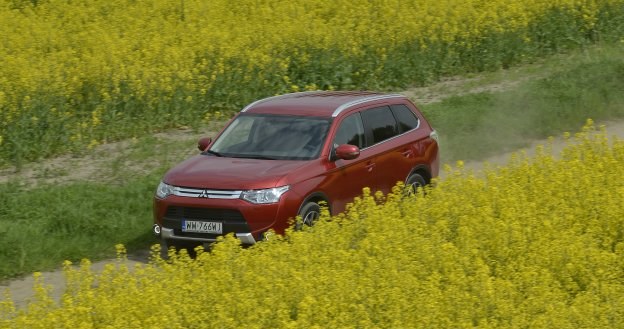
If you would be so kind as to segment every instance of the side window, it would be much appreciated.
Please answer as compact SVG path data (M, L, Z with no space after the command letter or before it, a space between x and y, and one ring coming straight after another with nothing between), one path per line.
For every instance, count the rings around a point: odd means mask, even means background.
M418 127L419 123L418 117L405 105L392 105L391 108L394 115L397 121L399 128L399 132L402 133Z
M332 144L337 145L348 144L357 146L360 148L364 148L364 131L361 118L359 113L355 113L345 118L341 123L337 131L336 135Z
M397 135L398 133L397 125L394 117L389 107L381 107L372 109L366 110L361 113L363 122L366 129L372 133L372 143L369 142L369 146L393 137Z

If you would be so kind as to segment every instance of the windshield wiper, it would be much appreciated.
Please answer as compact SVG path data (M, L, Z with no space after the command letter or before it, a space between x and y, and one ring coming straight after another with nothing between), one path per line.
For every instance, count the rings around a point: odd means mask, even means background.
M210 150L206 150L206 151L203 152L205 153L212 154L218 157L223 157L223 155L215 151Z
M244 156L239 157L242 158L255 159L268 160L277 160L277 158L264 156L250 156L246 155Z

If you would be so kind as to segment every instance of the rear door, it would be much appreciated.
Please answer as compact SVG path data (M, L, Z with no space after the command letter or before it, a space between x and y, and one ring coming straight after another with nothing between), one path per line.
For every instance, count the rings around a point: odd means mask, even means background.
M392 186L396 184L395 177L398 176L397 172L402 173L406 169L398 165L399 154L394 152L396 147L391 141L398 135L398 126L389 106L382 106L369 109L362 111L362 118L366 135L367 145L366 150L374 155L374 174L372 178L371 191L380 191L385 194L391 191Z
M399 135L393 141L396 158L394 159L403 170L399 175L392 177L394 181L404 181L411 172L416 166L429 163L429 160L425 157L426 147L430 142L429 134L430 130L425 127L420 127L420 120L416 114L405 104L397 104L389 106L397 122Z
M362 112L362 117L367 139L368 148L374 153L375 173L373 180L374 189L388 194L398 182L404 182L419 160L419 155L422 151L419 141L427 137L425 133L422 137L416 134L419 124L419 120L407 106L401 104L373 108Z

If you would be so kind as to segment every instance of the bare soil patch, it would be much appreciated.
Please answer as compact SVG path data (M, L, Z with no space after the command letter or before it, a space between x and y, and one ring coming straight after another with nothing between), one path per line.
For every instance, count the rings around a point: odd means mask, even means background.
M431 86L414 88L407 90L401 93L407 96L418 104L427 104L439 102L452 96L457 96L485 92L499 92L512 89L524 81L539 77L536 75L528 75L523 77L511 80L496 81L491 83L484 84L481 77L466 78L458 77L447 78Z

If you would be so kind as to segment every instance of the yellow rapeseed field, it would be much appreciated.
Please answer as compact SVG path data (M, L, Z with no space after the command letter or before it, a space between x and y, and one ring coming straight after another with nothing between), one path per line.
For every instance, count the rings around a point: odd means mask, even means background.
M214 111L232 111L261 96L307 89L380 89L428 82L442 75L501 68L536 57L600 40L621 40L621 31L615 28L624 22L624 0L532 0L514 1L492 0L435 0L314 1L250 0L233 2L222 0L158 0L152 1L112 0L0 0L0 164L20 164L25 161L96 146L100 143L179 125L195 125L214 119Z
M66 267L68 287L59 305L49 298L44 278L38 278L37 297L25 310L17 310L10 301L0 302L0 328L435 328L623 328L624 322L624 140L607 140L607 134L588 125L558 157L551 156L548 144L533 157L517 154L508 166L487 170L482 176L475 176L459 168L450 170L448 178L412 198L402 200L398 193L384 197L366 192L345 215L331 218L326 213L318 225L303 231L291 232L243 250L235 238L227 237L210 252L200 253L195 261L183 256L172 256L170 263L155 258L151 264L135 268L131 274L122 262L111 264L100 274L92 273L87 260L78 268ZM119 246L120 258L124 255L123 247Z

